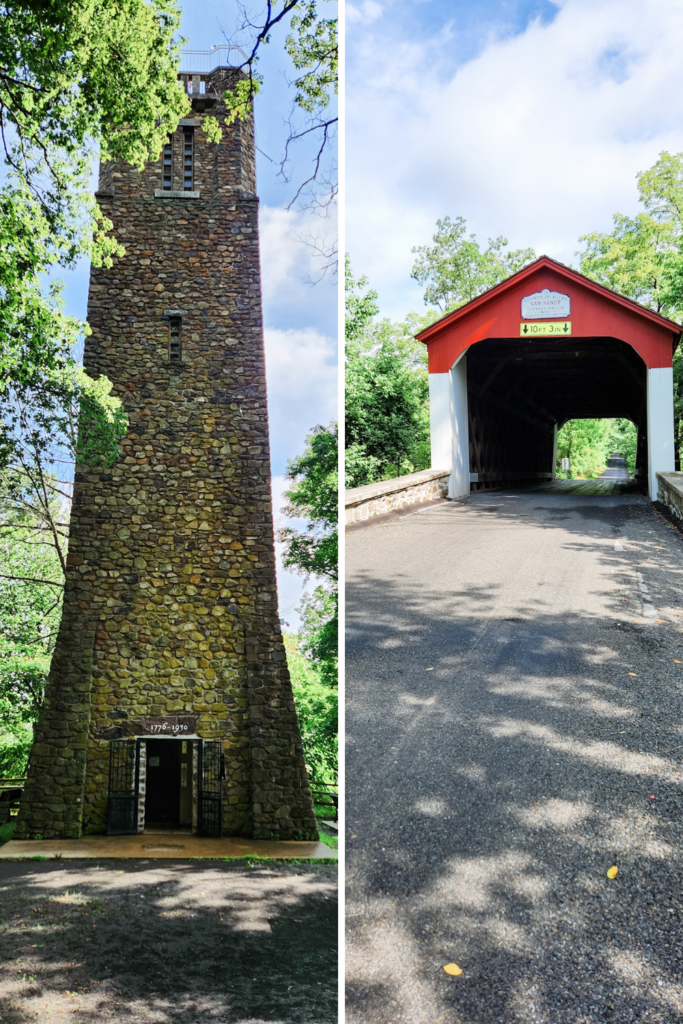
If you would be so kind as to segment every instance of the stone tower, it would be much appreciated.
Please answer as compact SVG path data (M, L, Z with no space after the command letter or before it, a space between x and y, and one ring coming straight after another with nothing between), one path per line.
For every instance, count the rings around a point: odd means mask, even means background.
M181 74L192 103L192 114L181 121L159 159L140 172L124 164L103 164L97 197L126 253L109 268L91 269L85 367L91 376L108 375L130 418L120 460L108 469L78 466L75 482L63 616L31 757L15 838L53 838L161 827L267 838L314 838L316 827L278 616L271 503L269 447L262 325L253 125L251 119L226 127L222 92L236 82L239 72L222 66L204 75ZM224 132L220 144L208 141L201 127L207 114L217 118Z

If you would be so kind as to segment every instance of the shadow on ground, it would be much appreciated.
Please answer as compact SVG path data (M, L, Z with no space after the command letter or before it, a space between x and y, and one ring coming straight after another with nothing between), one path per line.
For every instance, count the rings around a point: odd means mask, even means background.
M115 1020L156 1024L262 1024L332 1024L337 1021L337 934L336 869L335 865L259 866L158 861L103 861L97 864L0 862L0 906L3 918L0 939L0 1018L4 1024L34 1019L44 1024L66 1020L92 1024Z
M679 632L683 561L678 531L646 501L632 497L601 499L525 494L481 496L458 509L446 505L397 525L367 532L362 553L347 555L351 580L347 596L347 925L348 1021L484 1024L683 1021L682 868L683 854L683 635ZM593 589L584 611L561 599L552 562L540 572L532 557L538 529L555 532L557 565L572 554L596 567ZM458 558L462 544L477 545L494 569L463 586ZM518 523L530 547L516 579L504 552L519 543ZM649 587L659 621L643 618L637 572ZM461 977L448 977L442 967L452 961L464 969ZM613 864L620 868L614 882L605 873ZM625 540L624 554L614 551L617 538ZM496 544L500 544L500 573L496 573ZM466 523L478 523L465 542Z

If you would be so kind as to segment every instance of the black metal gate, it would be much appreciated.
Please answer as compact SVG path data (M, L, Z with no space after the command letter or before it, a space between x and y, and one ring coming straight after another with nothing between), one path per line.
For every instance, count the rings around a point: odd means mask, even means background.
M223 748L221 741L201 741L199 755L200 760L199 787L198 830L201 835L222 837L222 780L225 776Z
M139 744L134 740L112 740L110 748L110 763L107 820L107 835L119 835L137 833L137 819L139 776Z

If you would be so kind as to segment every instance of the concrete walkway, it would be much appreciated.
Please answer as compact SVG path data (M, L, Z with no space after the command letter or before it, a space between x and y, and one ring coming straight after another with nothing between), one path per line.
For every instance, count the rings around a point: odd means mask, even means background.
M683 723L683 536L641 495L565 493L554 490L479 494L346 537L347 593L347 1021L371 1024L577 1024L683 1021ZM443 972L453 962L463 970L458 976Z
M185 834L164 833L121 836L90 836L75 840L33 840L29 841L11 840L0 848L0 861L39 856L52 859L133 858L166 858L183 859L206 858L244 858L253 857L275 859L308 859L337 858L336 852L322 842L275 842L233 838L216 839Z

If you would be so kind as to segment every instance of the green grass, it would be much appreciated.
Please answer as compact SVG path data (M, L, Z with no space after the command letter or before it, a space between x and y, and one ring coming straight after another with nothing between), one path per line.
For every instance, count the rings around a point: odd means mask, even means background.
M335 816L335 807L328 804L323 805L316 803L314 806L314 812L317 818L333 820Z
M329 847L338 852L338 836L332 836L320 831L320 841Z

